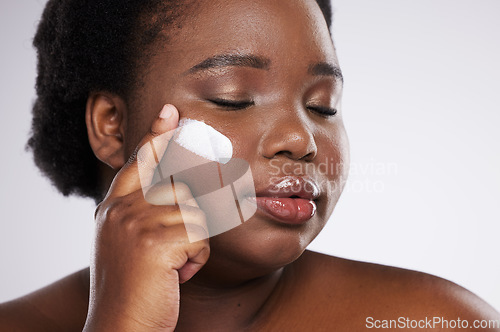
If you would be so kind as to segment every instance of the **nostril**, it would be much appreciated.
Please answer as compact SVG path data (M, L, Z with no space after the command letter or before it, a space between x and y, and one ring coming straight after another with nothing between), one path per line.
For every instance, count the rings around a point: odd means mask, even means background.
M311 161L314 159L315 159L317 151L316 152L316 147L314 147L314 152L311 152L307 154L300 158L300 160Z
M313 131L308 128L306 123L299 119L294 120L293 118L289 117L282 123L273 123L262 135L260 143L261 154L265 157L270 159L279 155L285 156L290 159L296 160L311 161L314 159L317 153L317 148Z

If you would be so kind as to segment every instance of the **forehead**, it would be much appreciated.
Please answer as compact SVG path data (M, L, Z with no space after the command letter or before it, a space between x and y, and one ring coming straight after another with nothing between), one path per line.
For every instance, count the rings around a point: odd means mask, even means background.
M182 20L182 28L170 35L168 30L164 32L168 37L168 42L164 49L172 56L180 55L184 61L195 63L205 57L229 52L256 53L267 57L295 63L299 60L337 62L331 38L323 15L315 0L212 0L194 2L192 9Z

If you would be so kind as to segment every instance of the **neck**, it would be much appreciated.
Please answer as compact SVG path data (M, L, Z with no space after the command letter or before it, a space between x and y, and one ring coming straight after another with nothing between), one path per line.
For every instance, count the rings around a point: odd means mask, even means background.
M270 274L228 286L206 284L196 277L181 286L181 296L180 315L176 331L205 331L208 325L212 330L223 331L230 331L243 330L261 321L267 314L267 304L273 301L280 294L285 282L286 269L282 268Z

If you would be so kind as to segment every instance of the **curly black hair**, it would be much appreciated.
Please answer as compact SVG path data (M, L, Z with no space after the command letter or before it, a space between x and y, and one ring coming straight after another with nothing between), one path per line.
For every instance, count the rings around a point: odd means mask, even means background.
M187 13L189 6L188 0L49 0L45 8L33 42L38 54L38 61L36 86L37 98L34 104L31 134L26 147L33 151L34 160L39 169L50 179L55 187L65 196L72 194L92 198L97 202L102 199L98 161L89 144L85 119L85 109L88 96L92 91L107 91L121 96L126 100L137 84L138 68L145 63L150 55L145 52L154 42L161 31L170 27ZM330 0L316 0L324 15L329 29L331 28L332 14Z

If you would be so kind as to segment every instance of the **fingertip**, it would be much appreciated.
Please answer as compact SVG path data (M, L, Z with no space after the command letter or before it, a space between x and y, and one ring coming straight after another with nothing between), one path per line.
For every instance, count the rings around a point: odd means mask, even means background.
M165 104L162 109L159 115L159 119L160 118L163 120L168 120L172 118L176 115L176 112L178 115L178 111L177 109L174 105L170 104Z
M174 105L170 104L165 104L162 109L158 115L157 120L153 123L152 128L153 133L161 134L165 132L170 130L174 130L178 125L179 117L179 113L177 109Z

